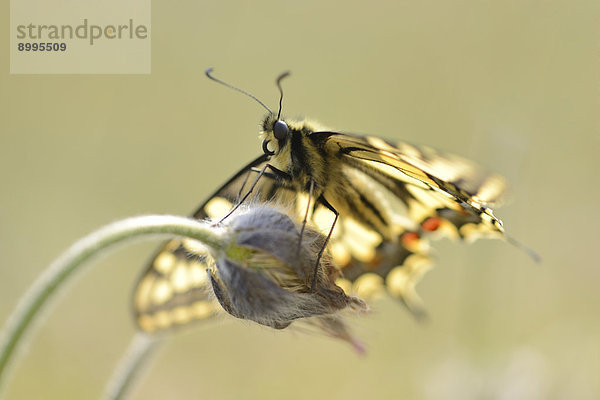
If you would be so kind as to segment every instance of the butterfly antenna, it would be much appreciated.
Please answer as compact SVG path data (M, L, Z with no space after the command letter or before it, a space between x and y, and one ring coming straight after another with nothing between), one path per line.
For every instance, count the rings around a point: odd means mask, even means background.
M542 259L541 258L539 254L530 248L526 246L510 236L506 235L507 242L514 246L523 251L531 257L536 263L540 263Z
M228 87L242 93L247 96L253 99L266 109L270 114L273 114L271 110L261 101L258 98L251 94L241 89L223 81L217 78L212 75L211 74L214 68L211 67L206 70L205 73L208 78L227 87ZM280 110L281 108L281 99L280 101ZM280 80L283 76L279 78ZM281 87L280 90L281 92Z
M282 109L283 92L281 84L281 80L282 80L291 74L288 70L279 76L276 81L277 86L280 92L279 107L277 118L279 121Z

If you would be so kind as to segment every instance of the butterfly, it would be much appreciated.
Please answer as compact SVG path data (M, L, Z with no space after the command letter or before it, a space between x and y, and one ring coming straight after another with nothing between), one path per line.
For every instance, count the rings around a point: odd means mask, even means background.
M342 272L337 284L347 291L369 298L386 291L399 300L417 317L425 315L423 304L415 290L415 285L432 264L429 254L430 238L442 236L471 241L481 237L505 238L503 226L490 207L500 199L505 187L504 178L486 172L476 164L461 157L406 143L393 143L375 136L365 136L333 131L306 120L292 120L281 117L282 92L280 82L286 73L276 81L280 91L279 112L275 114L255 97L214 77L210 68L206 73L209 78L252 97L269 111L262 123L261 137L263 153L245 166L224 184L193 213L193 217L199 219L224 217L241 201L273 202L290 208L298 218L328 234L328 247L336 267ZM173 239L162 246L138 281L134 293L133 306L136 323L143 331L156 332L208 318L222 312L210 289L208 270L214 270L213 260L201 244L189 239Z

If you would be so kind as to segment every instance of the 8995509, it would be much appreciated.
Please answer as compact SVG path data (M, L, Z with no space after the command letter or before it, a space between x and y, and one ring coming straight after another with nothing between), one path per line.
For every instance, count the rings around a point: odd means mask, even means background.
M57 52L62 51L62 52L66 51L67 47L66 43L62 42L63 43L41 42L39 43L35 42L31 43L27 43L19 42L17 46L18 51L22 51L45 52Z

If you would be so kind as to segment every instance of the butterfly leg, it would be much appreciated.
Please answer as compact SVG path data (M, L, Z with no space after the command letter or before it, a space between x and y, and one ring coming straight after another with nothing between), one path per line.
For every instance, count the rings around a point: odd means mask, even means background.
M269 164L266 166L274 172L263 171L263 177L275 180L280 180L280 177L281 178L286 181L290 181L291 179L288 174L284 173L284 172L277 169ZM260 173L262 169L255 168L251 168L250 171Z
M236 199L240 199L241 196L244 188L249 179L251 173L254 172L259 172L259 174L261 170L257 170L253 168L250 168L246 174L238 192Z
M219 222L219 224L223 222L226 219L234 212L238 209L249 196L250 195L260 179L263 175L265 173L266 169L269 165L270 164L265 164L263 168L260 171L257 177L253 183L248 191L241 200L237 202L237 203ZM245 180L244 183L245 185Z
M297 250L297 255L299 255L300 254L302 239L307 221L309 212L314 189L314 181L311 177L309 184L309 189L307 205L306 211L304 217L301 228L299 236L299 240Z
M219 224L221 223L240 207L250 195L262 177L267 177L272 179L276 179L291 180L288 174L267 163L260 170L252 169L249 171L259 172L257 177L252 184L249 189L245 194L235 205L219 222ZM249 177L249 173L243 181L242 188L239 192L238 197L241 195L242 190L246 183ZM271 169L273 173L266 172L267 168Z
M324 206L334 213L335 217L328 234L323 245L318 254L316 261L316 263L313 274L313 278L310 291L313 292L315 288L320 260L325 249L331 237L339 216L339 212L321 195L318 200Z

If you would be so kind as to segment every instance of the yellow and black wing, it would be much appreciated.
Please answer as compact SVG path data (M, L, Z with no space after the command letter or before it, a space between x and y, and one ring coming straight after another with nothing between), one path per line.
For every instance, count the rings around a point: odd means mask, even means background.
M325 190L324 196L341 214L333 234L330 246L334 259L344 275L340 283L346 289L367 297L385 289L393 296L404 302L416 316L424 315L422 303L415 291L415 285L432 264L429 255L429 238L443 236L471 241L481 237L504 237L502 225L489 207L500 199L506 184L500 176L487 173L475 163L460 157L441 153L429 148L419 147L404 143L392 144L379 138L327 132L327 139L322 145L329 158L340 162L338 181L344 182L331 191ZM322 229L326 229L332 221L326 207L316 204L313 218Z
M329 136L324 146L329 153L338 158L348 167L360 170L374 180L387 187L390 194L402 198L409 208L409 217L414 221L421 221L428 211L417 212L418 204L425 205L430 209L442 210L446 208L464 216L462 220L458 217L449 219L455 222L461 236L472 240L472 234L468 231L459 230L466 222L480 226L479 232L503 233L502 222L494 216L490 206L498 203L505 189L505 180L497 174L490 174L475 163L458 156L441 153L430 148L414 146L406 143L392 144L378 137L341 134L334 134ZM452 216L447 211L446 216Z

